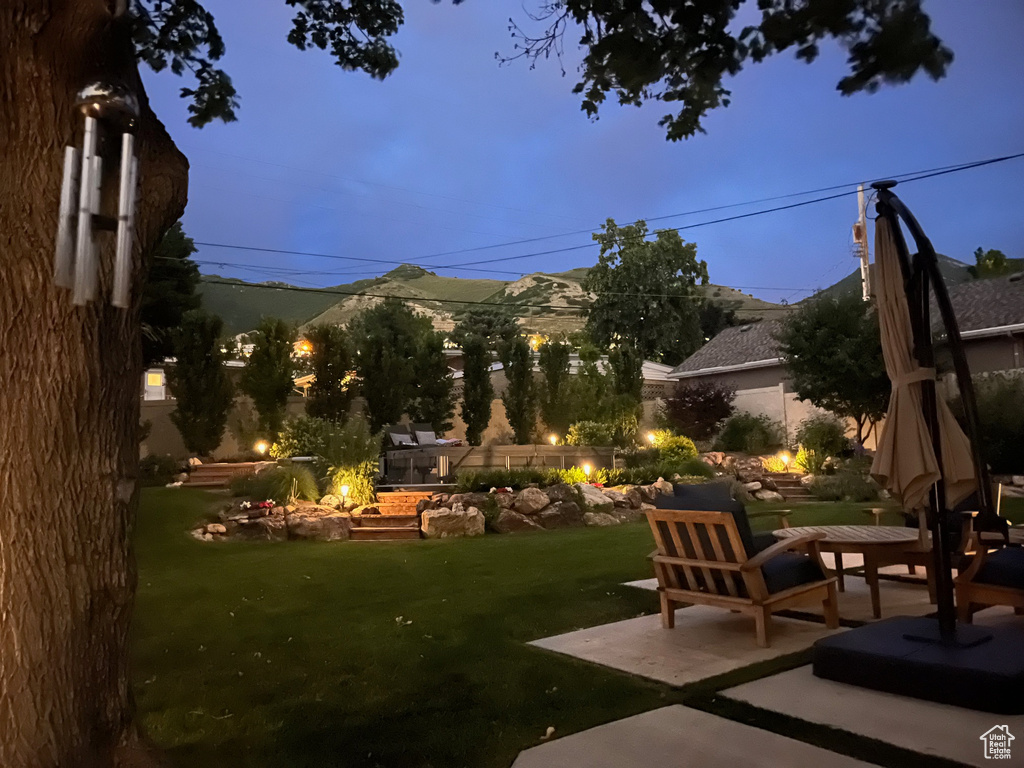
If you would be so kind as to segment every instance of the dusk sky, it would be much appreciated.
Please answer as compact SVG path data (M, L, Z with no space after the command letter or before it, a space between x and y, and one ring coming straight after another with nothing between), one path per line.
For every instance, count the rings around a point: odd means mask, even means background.
M285 39L294 10L275 0L203 0L215 16L229 51L222 62L242 96L238 122L192 129L178 90L193 83L166 73L145 75L153 106L192 165L185 229L196 241L417 263L444 275L514 279L519 273L559 271L595 263L597 246L472 267L480 272L441 267L588 244L587 233L442 257L437 254L596 228L609 216L622 223L1024 152L1024 3L1014 0L925 0L936 32L956 54L947 78L937 83L922 76L909 85L843 98L834 88L847 69L840 46L826 45L819 60L808 66L786 52L727 81L733 104L708 115L705 135L671 144L656 123L668 106L654 101L640 109L607 104L596 122L589 121L572 92L579 52L568 50L564 78L557 63L497 65L495 52L509 53L508 16L526 20L520 2L469 0L459 6L406 0L406 24L394 41L402 64L383 82L337 68L322 51L296 51ZM799 299L853 270L850 228L856 217L856 196L682 232L708 263L711 279L771 301ZM969 262L978 245L1024 257L1024 158L898 187L940 253ZM204 273L317 286L334 285L387 272L390 265L202 247L197 255ZM793 199L651 222L651 226L683 226L799 200Z

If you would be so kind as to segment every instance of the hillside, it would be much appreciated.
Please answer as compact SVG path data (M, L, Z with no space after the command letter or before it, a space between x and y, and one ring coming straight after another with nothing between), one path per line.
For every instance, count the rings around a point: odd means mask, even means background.
M973 279L966 263L938 253L939 268L948 288ZM818 292L813 296L843 296L851 294L862 295L860 266L858 266L848 275L829 287Z
M589 269L579 268L559 273L534 273L513 281L461 278L440 276L419 266L403 265L381 276L319 290L294 290L282 283L249 284L244 281L213 276L204 278L200 288L206 307L221 316L229 333L234 334L252 330L263 316L279 317L302 328L319 323L346 324L363 309L383 301L385 296L403 297L417 314L429 317L438 330L447 331L452 328L460 311L478 302L505 307L519 318L524 330L545 334L573 332L582 328L584 321L582 314L590 299L580 284ZM787 307L766 302L726 286L708 285L702 289L707 296L736 311L740 318L753 320L777 316L788 311Z

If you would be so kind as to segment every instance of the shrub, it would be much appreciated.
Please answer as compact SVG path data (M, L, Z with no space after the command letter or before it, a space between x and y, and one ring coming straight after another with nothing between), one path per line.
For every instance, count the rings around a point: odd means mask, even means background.
M140 460L139 469L139 480L141 485L145 487L166 485L171 482L178 469L178 463L168 455L150 455Z
M374 482L378 473L382 434L371 432L368 423L360 416L353 416L343 425L331 423L324 436L318 459L326 468L326 477L332 492L338 494L342 486L348 485L346 498L361 504L371 503L375 499Z
M531 484L542 485L551 484L551 471L529 467L509 469L500 468L469 471L461 471L457 473L455 490L459 493L486 491L492 488L510 487L514 489L521 489Z
M672 427L699 440L706 440L713 436L721 423L733 414L735 394L733 390L723 385L705 382L694 384L678 383L671 397L665 399L662 414L664 421Z
M747 413L739 413L729 418L724 425L716 441L722 450L745 452L749 454L763 454L781 446L783 441L782 425L765 415L755 415Z
M610 446L614 444L615 438L615 425L607 423L591 421L578 421L570 426L565 443L574 446Z
M994 472L1000 474L1018 474L1024 472L1024 377L997 376L984 380L974 380L980 431L979 440L984 458ZM963 426L964 421L962 404L958 397L952 404L953 411Z
M668 462L681 461L696 457L698 452L692 440L686 437L675 434L668 430L657 430L651 434L654 436L653 445L660 451L660 460Z
M322 455L328 434L332 427L332 422L322 418L307 416L301 416L288 420L283 427L278 439L270 448L270 454L273 458L284 459L300 456L305 457L313 457Z
M809 493L824 501L845 501L860 502L873 501L878 499L879 488L869 477L855 472L844 471L831 475L820 475L815 477L808 486Z
M264 470L258 473L250 473L233 478L230 485L231 493L236 496L246 496L261 500L270 499L280 504L284 504L293 499L312 501L319 499L319 489L313 474L309 468L298 464L288 462L273 468Z
M664 462L638 467L629 467L607 471L607 485L615 486L624 485L648 485L662 478L672 481L678 475L683 481L687 480L701 482L714 476L714 471L707 465L698 459L689 459L681 462Z
M801 447L798 452L794 460L794 465L800 470L806 473L815 475L822 474L825 460L825 456L820 456L814 451Z
M847 450L846 426L843 421L831 414L817 414L806 419L801 422L796 432L796 440L804 448L821 456L823 460L828 457L837 457Z
M626 450L619 454L623 461L626 468L635 468L657 464L661 459L661 452L658 448L652 447L635 447Z

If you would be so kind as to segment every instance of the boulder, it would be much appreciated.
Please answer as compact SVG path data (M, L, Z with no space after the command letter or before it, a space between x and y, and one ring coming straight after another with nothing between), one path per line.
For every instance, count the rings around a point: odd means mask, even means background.
M347 515L338 514L332 515L311 515L297 514L289 516L287 523L287 530L288 538L292 539L326 541L348 540L350 536L351 518Z
M758 481L753 481L749 482L743 483L743 489L749 493L754 493L762 490L762 483Z
M1010 478L1012 485L1019 487L1024 486L1024 475L1014 475Z
M615 507L610 514L619 521L624 523L637 521L644 517L642 509L625 508ZM653 509L653 505L645 505Z
M637 490L641 494L642 503L650 503L655 501L661 493L655 485L645 485L643 486L638 486Z
M674 488L671 482L668 481L663 478L659 478L653 485L660 494L668 496L674 495Z
M207 525L205 529L207 533L216 534L226 534L227 530L226 526L220 523L212 523Z
M576 483L575 486L582 494L584 503L589 510L607 512L613 508L614 502L609 498L599 489L594 486L587 483Z
M764 490L759 490L754 493L754 497L760 500L770 502L781 502L786 500L779 492L768 490Z
M174 481L182 483L188 482L189 478L189 473L185 472L181 472L174 476Z
M461 503L465 507L476 507L478 508L487 504L490 494L486 492L474 492L472 493L452 494L448 500L447 507L453 507L457 503Z
M700 453L700 459L705 463L714 468L720 467L725 460L725 454L721 452L713 452Z
M269 515L245 521L240 521L237 534L240 538L264 541L283 541L287 539L287 530L284 516Z
M628 503L630 509L639 510L643 502L643 498L638 488L632 488L625 494L627 499Z
M199 541L206 541L207 534L205 528L206 527L200 527L190 531L189 535L195 539Z
M429 509L432 509L436 507L436 501L432 498L424 498L416 502L416 512L421 513Z
M352 515L375 515L380 514L378 506L373 504L368 505L361 505L357 506L350 511Z
M512 509L515 499L514 494L506 492L497 492L492 495L492 497L500 509Z
M508 533L529 530L542 530L542 527L534 518L509 509L502 509L495 521L492 524L492 528L499 533Z
M574 527L584 526L583 513L578 505L572 501L557 502L544 509L536 516L542 526L547 529ZM608 509L613 509L612 505L608 503Z
M607 498L611 500L616 507L629 507L630 504L626 494L618 490L611 488L603 488L603 493Z
M799 481L802 486L807 486L811 484L815 479L814 475L809 474L805 474L800 476Z
M435 510L426 510L421 516L421 530L426 538L440 538L478 536L484 534L485 520L483 514L475 507L456 502L452 509L443 508Z
M779 491L778 487L775 481L769 476L762 477L761 484L763 489L774 491Z
M514 508L517 512L528 515L537 513L549 505L551 501L546 493L537 488L525 488L515 497Z
M340 508L342 505L342 497L332 494L327 494L320 499L319 504L322 506L333 508Z
M600 512L586 512L583 517L585 526L602 527L618 525L622 522L611 514Z
M450 498L450 494L438 492L439 493L434 493L432 497L436 503L438 507L447 505Z
M576 501L576 495L572 486L564 483L560 483L548 487L545 492L551 502L565 502Z

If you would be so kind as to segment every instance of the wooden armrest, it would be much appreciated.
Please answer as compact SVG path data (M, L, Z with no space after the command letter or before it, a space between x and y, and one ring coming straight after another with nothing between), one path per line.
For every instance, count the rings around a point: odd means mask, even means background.
M714 570L719 570L738 571L742 570L741 564L735 562L725 561L706 560L687 558L657 555L651 559L656 563Z
M825 538L825 533L816 532L793 537L784 538L749 559L741 565L741 571L748 571L758 569L765 563L783 552L797 548Z

